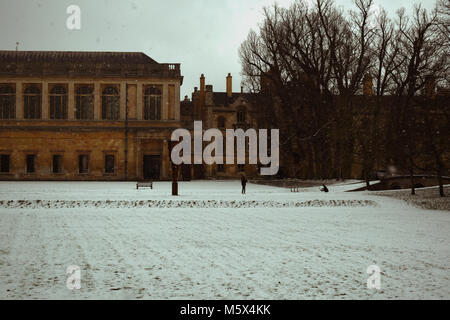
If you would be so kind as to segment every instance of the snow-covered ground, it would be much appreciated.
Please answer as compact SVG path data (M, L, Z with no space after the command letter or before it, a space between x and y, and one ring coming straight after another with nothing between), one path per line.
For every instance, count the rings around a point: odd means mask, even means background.
M445 197L441 197L439 191L439 186L420 188L415 189L415 195L411 195L411 190L409 189L394 190L374 191L369 193L374 195L387 196L403 200L417 207L425 209L445 210L450 211L450 185L444 185L444 191Z
M301 189L300 193L291 193L289 189L251 184L247 185L247 195L241 195L239 181L179 182L180 197L170 197L171 182L156 182L153 189L135 189L135 184L124 182L0 182L0 299L85 299L168 299L404 299L450 299L450 211L416 209L401 200L360 192L343 192L359 186L354 181L331 186L330 193L322 193L315 187ZM70 264L81 267L81 290L69 290L66 286L66 269ZM381 270L381 290L368 289L366 268L375 263Z

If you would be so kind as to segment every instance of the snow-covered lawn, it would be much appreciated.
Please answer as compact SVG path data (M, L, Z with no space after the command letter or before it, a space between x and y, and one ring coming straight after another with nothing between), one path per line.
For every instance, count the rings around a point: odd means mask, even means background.
M124 182L0 182L0 299L71 299L75 298L150 299L350 299L426 298L450 299L450 212L421 210L396 199L353 192L343 192L359 186L354 182L331 186L328 194L319 192L317 187L303 189L298 193L291 193L288 189L252 184L247 185L247 195L241 195L239 182L235 181L180 182L180 197L170 197L170 182L156 182L153 189L135 189L135 184ZM77 264L81 269L81 290L66 289L66 267ZM381 268L381 290L368 289L366 268L374 263Z
M394 190L376 191L371 192L371 194L391 197L403 200L419 208L427 209L444 210L450 211L450 185L444 185L444 191L445 197L440 197L439 190L437 186L433 187L419 188L415 189L415 195L411 195L411 189Z

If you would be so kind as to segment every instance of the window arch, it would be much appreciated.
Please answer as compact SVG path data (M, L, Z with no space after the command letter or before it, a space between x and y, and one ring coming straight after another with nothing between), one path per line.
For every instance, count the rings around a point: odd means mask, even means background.
M52 87L50 94L50 119L67 119L68 112L67 101L67 92L64 86L60 85Z
M217 119L217 127L220 128L225 128L225 118L223 116L219 116Z
M76 119L88 120L92 120L94 117L94 112L93 108L94 100L93 91L93 87L85 85L77 88L76 94Z
M119 120L120 100L119 94L116 88L111 85L103 90L102 97L102 120Z
M40 89L36 86L35 85L31 85L26 88L24 94L24 118L27 119L40 119L41 117L41 93Z
M145 89L144 96L144 120L161 120L161 107L162 93L160 88L156 86L152 86Z
M0 119L14 119L15 117L15 92L14 88L10 85L4 85L0 86Z

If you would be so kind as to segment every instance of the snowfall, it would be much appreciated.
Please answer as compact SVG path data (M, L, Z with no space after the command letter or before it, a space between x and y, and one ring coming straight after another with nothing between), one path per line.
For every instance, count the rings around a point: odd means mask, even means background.
M398 199L361 192L345 192L363 185L357 181L349 181L329 186L330 193L321 193L318 187L301 188L297 193L289 189L249 183L246 195L241 195L240 181L193 181L179 183L179 197L171 196L171 182L155 182L153 189L137 189L133 182L0 182L0 299L450 299L450 211L420 209ZM380 289L368 287L368 267L374 265L380 268ZM69 266L78 266L80 271L80 289L68 286L71 273L66 273Z

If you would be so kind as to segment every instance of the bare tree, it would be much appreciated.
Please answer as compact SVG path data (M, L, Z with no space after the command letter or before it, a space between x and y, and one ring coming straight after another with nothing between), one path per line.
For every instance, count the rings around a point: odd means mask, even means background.
M450 2L447 0L439 0L437 3L437 9L438 19L437 26L441 34L444 38L445 41L446 39L447 44L447 46L450 41Z
M407 16L404 9L399 10L394 23L383 9L374 15L372 0L354 0L354 10L346 14L330 0L317 0L312 4L305 0L297 0L288 8L281 8L276 5L264 9L264 20L257 32L252 30L241 46L240 51L244 81L249 90L258 94L254 96L260 118L266 125L280 127L281 149L285 165L289 168L287 175L317 178L334 177L339 178L350 177L355 156L362 161L364 176L369 186L369 180L376 163L391 162L409 170L414 193L414 170L420 157L424 140L417 131L417 124L423 117L416 113L417 98L421 92L429 90L426 83L432 77L437 84L449 83L448 43L448 6L443 2L431 13L417 5L411 17ZM368 78L374 81L374 96L361 96L363 84Z
M430 13L419 5L414 7L414 13L411 20L406 16L404 9L398 11L398 34L397 38L400 45L400 49L396 56L396 67L393 73L393 79L395 83L395 94L398 98L398 111L393 115L394 125L398 128L396 144L399 152L396 160L409 169L411 180L411 193L415 194L414 179L415 158L420 154L419 142L421 138L417 131L416 123L425 115L416 113L417 97L422 92L431 97L434 93L435 83L441 81L448 67L447 55L443 49L442 37L436 32L437 16L436 10Z

